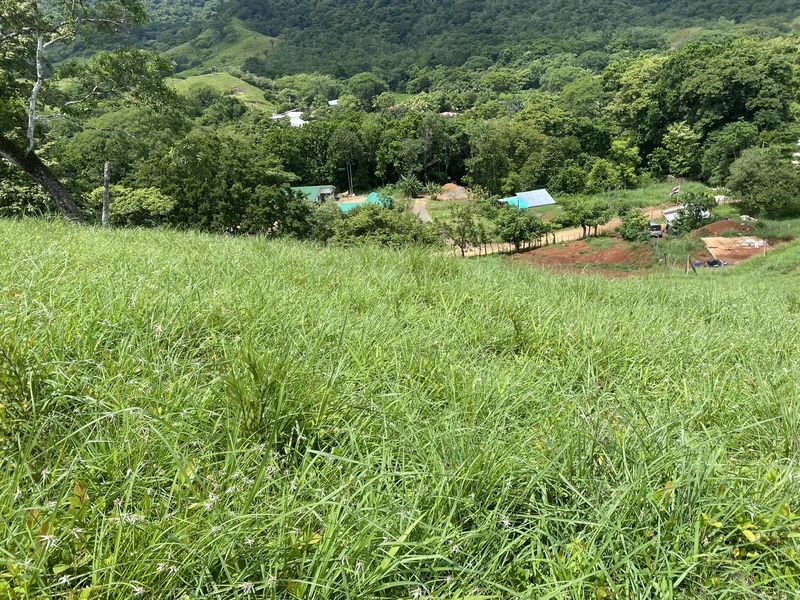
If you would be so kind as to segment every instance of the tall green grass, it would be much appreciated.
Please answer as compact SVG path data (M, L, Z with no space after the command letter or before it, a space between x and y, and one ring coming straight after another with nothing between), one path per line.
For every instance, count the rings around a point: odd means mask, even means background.
M768 270L774 256L784 265L800 259L798 245L713 277L654 276L622 280L545 272L500 260L463 261L418 251L336 250L295 243L153 231L108 231L31 221L0 224L0 597L149 598L790 598L800 586L800 459L799 339L800 299L797 275Z

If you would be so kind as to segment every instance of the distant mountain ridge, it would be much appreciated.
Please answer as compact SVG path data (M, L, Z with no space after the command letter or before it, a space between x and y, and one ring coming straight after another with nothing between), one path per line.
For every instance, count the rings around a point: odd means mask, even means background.
M375 67L388 68L418 64L460 65L473 56L496 58L506 47L513 46L575 51L601 47L616 38L635 47L654 47L663 42L664 33L687 27L710 25L722 19L778 31L796 29L800 7L798 0L769 0L758 2L739 0L323 0L180 0L150 0L152 20L157 23L168 22L173 14L175 21L184 26L190 21L219 32L222 38L226 25L236 18L255 31L281 41L269 54L251 57L250 66L268 75L307 71L325 71L342 76Z

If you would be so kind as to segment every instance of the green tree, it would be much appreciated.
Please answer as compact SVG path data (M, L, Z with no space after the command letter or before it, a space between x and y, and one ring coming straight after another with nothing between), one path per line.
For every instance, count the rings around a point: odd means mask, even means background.
M403 175L400 179L394 186L402 193L405 198L410 199L417 197L423 190L423 184L413 175Z
M620 175L621 183L624 187L635 187L639 180L637 171L641 160L639 153L639 149L629 138L613 139L609 155L612 161L616 163L618 171Z
M749 215L784 216L800 216L800 172L785 159L779 151L770 149L749 149L742 152L741 156L731 165L727 185L734 197L740 200L742 210Z
M596 236L599 226L609 222L613 218L614 214L609 204L603 201L577 197L562 202L565 210L564 214L566 222L582 228L582 236L586 237L591 234L593 229Z
M516 252L520 251L523 244L529 242L537 242L549 232L540 218L528 210L521 210L511 206L507 206L497 211L494 221L497 235L504 242L513 244Z
M649 220L640 210L631 210L622 217L622 223L620 227L620 235L624 240L634 242L647 240L650 236L649 229Z
M167 217L174 208L176 203L174 199L165 195L159 190L155 188L143 188L133 189L118 185L112 185L110 189L110 211L111 223L115 225L133 227L140 226L149 227L159 225L167 222ZM90 197L93 205L97 208L101 206L104 188L100 187L91 192Z
M369 72L362 72L351 77L347 82L346 86L349 92L358 99L364 109L368 109L372 107L374 99L384 92L388 91L388 86L385 81L373 73Z
M667 154L670 169L673 175L681 177L690 177L698 174L700 165L700 144L701 136L692 130L686 122L679 122L669 126L663 141L663 147Z
M46 57L57 46L72 48L79 44L90 44L99 34L120 32L126 25L142 23L144 19L144 6L140 0L106 0L102 2L71 2L64 0L45 3L34 0L4 0L0 6L0 40L3 48L0 57L0 155L40 184L63 214L72 220L82 220L81 213L72 195L36 151L43 122L58 119L79 120L102 101L115 95L128 101L153 104L171 100L174 94L164 85L163 76L169 70L166 61L144 51L124 50L98 53L88 61L74 64L51 71ZM70 78L70 86L60 86L62 78Z
M176 200L176 205L169 215L168 223L178 227L194 228L214 232L261 234L273 236L290 235L304 238L311 232L312 218L310 203L290 191L288 185L292 178L274 158L261 152L257 146L246 138L197 129L172 146L140 163L129 181L132 186L158 188L163 194Z
M554 192L562 192L570 194L577 194L581 193L585 190L586 182L586 174L583 168L573 160L567 160L561 167L548 181L547 187Z
M714 185L722 185L728 179L731 164L736 160L744 149L756 144L758 137L758 129L754 124L742 121L738 121L725 126L720 130L713 133L708 138L702 162L702 173Z
M352 129L341 127L335 130L329 139L328 148L328 153L329 159L335 168L344 168L346 172L349 194L354 194L353 175L353 165L363 158L364 148L359 136Z
M617 165L611 161L606 159L596 159L593 164L586 178L586 190L592 193L598 193L621 187L623 183L623 178Z
M683 195L682 202L683 206L672 226L673 230L680 234L684 234L690 232L707 224L713 219L711 212L716 205L714 197L705 192L688 192Z
M460 249L462 257L465 256L467 248L472 244L478 245L481 231L478 226L478 214L474 203L470 202L458 203L454 208L448 221L438 223L438 227L443 234L452 241L454 245Z
M367 204L352 211L334 224L334 234L330 242L334 244L349 246L363 244L372 244L397 248L407 246L428 246L439 245L441 241L433 225L424 223L413 213L371 204Z
M509 136L505 128L497 124L488 123L474 129L470 136L470 145L471 155L465 162L467 170L467 181L472 186L481 186L494 195L501 193L504 181L511 166L509 140Z

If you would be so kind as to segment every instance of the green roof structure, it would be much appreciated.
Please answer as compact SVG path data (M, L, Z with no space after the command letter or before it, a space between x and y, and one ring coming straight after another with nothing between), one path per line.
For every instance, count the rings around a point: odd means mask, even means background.
M317 202L321 199L321 196L332 195L335 191L335 186L331 185L317 185L315 186L299 186L290 188L293 190L303 193L308 201Z

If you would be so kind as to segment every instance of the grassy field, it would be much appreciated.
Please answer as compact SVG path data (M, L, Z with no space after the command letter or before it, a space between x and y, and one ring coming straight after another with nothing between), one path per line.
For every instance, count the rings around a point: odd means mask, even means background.
M0 258L0 597L125 598L523 598L532 599L791 598L800 586L800 375L799 244L787 244L740 267L700 277L666 274L620 279L552 273L497 258L467 262L418 251L336 250L295 243L156 231L105 231L37 221L1 223Z
M200 60L202 65L183 70L180 74L181 78L208 73L212 66L216 66L219 71L233 68L242 69L247 58L257 58L270 53L278 42L278 40L256 32L245 27L240 20L234 19L228 25L228 33L222 41L216 41L214 32L208 31L204 32L191 41L175 47L164 53L167 57L180 63L189 64L193 61Z
M218 72L219 73L192 76L184 79L172 78L168 80L179 94L188 94L193 87L200 86L209 87L225 95L237 97L250 107L268 112L272 112L275 108L273 104L267 101L262 90L228 73Z
M681 202L681 196L670 197L670 192L677 185L673 182L663 182L632 189L622 189L594 195L589 198L609 201L613 206L628 205L639 207L653 206L663 204L673 204ZM708 187L700 183L692 182L681 182L681 192L699 192L708 191Z

